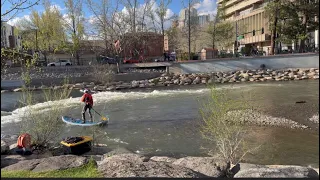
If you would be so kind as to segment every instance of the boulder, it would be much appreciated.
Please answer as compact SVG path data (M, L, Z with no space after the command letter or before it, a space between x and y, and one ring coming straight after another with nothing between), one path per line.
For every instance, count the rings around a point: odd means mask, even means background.
M154 156L150 158L151 161L162 162L172 163L178 159L170 157L164 156Z
M193 81L193 84L199 84L201 81L200 77L196 77Z
M12 91L14 92L21 92L22 90L22 88L17 88Z
M181 158L173 162L173 165L177 165L179 166L186 167L193 170L194 171L198 172L207 176L214 177L224 177L225 175L224 169L228 166L227 165L226 163L221 163L223 162L212 157L184 157L186 158Z
M199 173L195 172L190 169L184 167L178 166L163 162L156 162L152 161L148 162L142 162L123 159L124 160L116 159L110 159L108 158L100 163L98 166L98 171L100 171L103 176L108 178L129 177L137 177L141 178L146 177L157 177L180 178L190 178L207 177Z
M83 89L85 86L81 83L77 83L73 85L74 88L78 88Z
M144 84L139 84L139 88L145 88L147 86Z
M144 162L148 161L148 158L144 156L137 154L131 153L130 151L126 153L124 151L124 153L114 154L113 155L109 153L110 154L106 154L102 157L104 157L103 161L107 160L108 161L114 160L115 161L122 161L139 162Z
M319 178L318 174L314 169L305 167L297 166L287 166L281 165L279 166L275 165L271 165L273 166L258 167L246 168L241 170L237 173L236 173L234 177L237 178Z
M176 79L172 82L177 85L180 83L180 80L178 79Z
M140 87L139 86L139 82L137 81L132 81L131 83L131 87L134 88Z
M7 166L9 166L13 164L20 162L18 161L26 160L30 157L29 156L13 155L1 155L1 168L3 168Z
M53 90L58 90L63 88L63 86L54 86Z
M107 153L103 154L103 159L108 158L106 157L110 157L116 155L124 154L128 154L133 153L127 149L123 148L117 148L115 149L114 149L111 151Z
M89 160L85 157L78 156L72 155L63 155L61 156L57 156L46 158L39 159L25 160L20 161L16 163L3 168L1 169L11 171L15 170L19 170L24 171L22 170L27 170L35 172L40 172L56 170L60 170L72 168L79 167L86 164Z
M202 79L201 82L203 84L207 84L207 79Z
M8 143L3 140L1 140L1 154L6 154L9 150L9 145L7 144Z

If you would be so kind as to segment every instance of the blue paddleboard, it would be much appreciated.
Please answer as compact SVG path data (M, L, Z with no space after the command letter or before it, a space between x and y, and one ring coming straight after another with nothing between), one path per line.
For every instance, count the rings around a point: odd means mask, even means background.
M78 118L77 119L67 116L62 116L62 120L66 123L71 125L86 126L93 126L98 125L107 124L109 119L105 121L91 122L90 120L86 120L86 122L84 123L82 123L82 120Z

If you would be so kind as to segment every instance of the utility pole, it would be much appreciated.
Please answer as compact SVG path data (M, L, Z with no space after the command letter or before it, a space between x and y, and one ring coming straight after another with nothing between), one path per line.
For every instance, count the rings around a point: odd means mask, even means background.
M191 60L191 23L190 16L191 18L190 11L191 11L190 8L191 3L190 1L192 0L189 0L188 7L188 50L189 60Z

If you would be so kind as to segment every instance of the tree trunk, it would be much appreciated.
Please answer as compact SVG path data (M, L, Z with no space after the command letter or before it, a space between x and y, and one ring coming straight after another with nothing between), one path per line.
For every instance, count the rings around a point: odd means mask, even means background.
M274 20L273 24L273 28L271 34L272 32L271 37L271 50L270 55L274 55L275 53L274 54L275 50L275 41L277 32L277 28L276 28L278 20L278 13L279 9L277 8L276 7ZM280 1L278 0L276 3L277 3Z
M191 25L190 22L191 24L190 16L191 18L190 11L190 0L189 0L188 15L188 50L189 60L191 60Z
M307 25L307 17L306 12L304 12L303 17L302 24L304 28L306 34L307 32L308 34ZM300 42L300 46L299 51L300 53L305 52L306 39L301 39Z

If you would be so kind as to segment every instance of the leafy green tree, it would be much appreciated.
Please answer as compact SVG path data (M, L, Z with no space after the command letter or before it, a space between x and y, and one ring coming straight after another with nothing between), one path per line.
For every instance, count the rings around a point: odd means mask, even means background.
M269 20L269 26L272 32L271 37L271 54L274 54L274 51L276 42L300 42L299 52L305 52L306 42L311 32L319 29L319 22L315 18L319 16L319 0L304 0L294 1L280 0L276 0L269 3L268 4L265 9L266 15Z
M63 27L62 16L60 12L57 8L53 7L49 1L45 1L43 4L45 10L41 13L35 10L31 11L30 19L25 19L20 20L17 26L18 32L23 36L22 43L25 49L40 51L44 56L46 61L48 53L52 53L60 49L62 45L65 40L65 33Z

